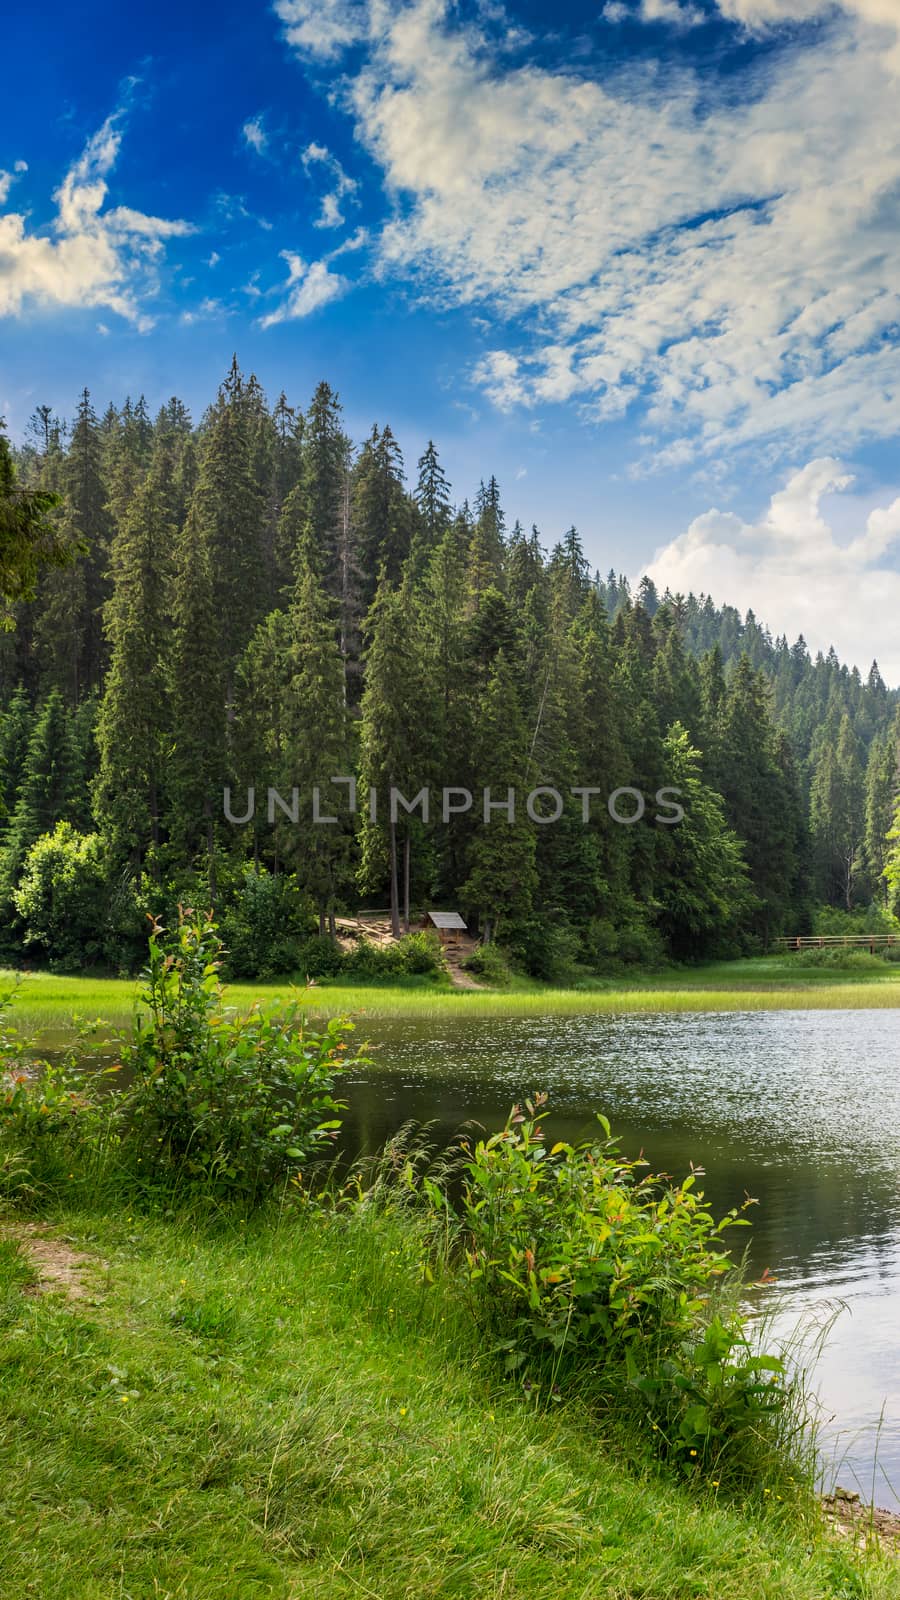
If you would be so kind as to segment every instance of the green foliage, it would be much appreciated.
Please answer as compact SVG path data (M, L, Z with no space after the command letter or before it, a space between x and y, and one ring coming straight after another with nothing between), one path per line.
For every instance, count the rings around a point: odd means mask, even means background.
M465 969L494 988L507 988L512 980L512 971L508 956L499 945L482 943L477 945L464 962Z
M813 888L835 906L897 901L897 706L875 666L865 681L829 654L812 660L803 641L774 640L757 620L703 597L659 594L651 582L592 576L578 530L571 526L548 556L539 529L507 528L498 481L489 475L471 504L457 502L430 441L412 493L391 427L379 424L355 452L335 392L320 382L305 413L281 395L273 408L235 361L197 430L176 398L151 422L143 398L110 406L100 422L85 390L70 428L39 407L32 445L15 457L0 438L0 524L39 512L49 542L34 600L0 651L0 931L8 958L21 952L23 929L12 900L29 848L61 820L102 837L112 860L161 905L184 876L202 876L204 901L228 919L233 971L267 973L293 965L292 935L266 950L254 917L229 908L229 886L248 864L277 876L287 867L312 905L323 937L362 892L391 907L394 936L410 928L410 904L458 904L486 943L499 938L526 973L556 983L579 983L627 965L751 952L808 927ZM654 821L653 794L682 776L690 801L683 826L666 830ZM625 783L645 794L648 814L632 828L611 823L604 799ZM557 787L565 802L559 822L540 828L524 812L532 787ZM256 788L256 813L242 828L222 820L223 788ZM517 820L482 822L482 790L517 790ZM391 787L410 798L428 785L432 814L390 815ZM267 786L299 797L298 823L267 814ZM443 787L469 790L472 808L440 816ZM334 960L320 944L304 958L322 972ZM336 823L312 823L313 789ZM337 775L357 778L358 802L354 811ZM570 788L594 794L587 816Z
M52 970L74 970L97 965L130 971L139 955L146 933L145 906L138 887L113 869L104 842L97 833L80 834L67 822L59 822L54 830L38 838L27 854L18 887L13 891L13 902L22 925L24 944L48 962Z
M187 911L171 932L154 923L132 1036L121 1058L132 1080L124 1100L126 1164L148 1189L200 1190L213 1201L254 1205L325 1149L340 1124L335 1115L341 1105L333 1096L352 1024L336 1018L319 1031L309 1028L298 1005L257 1007L236 1017L223 1010L220 970L223 947L214 923Z
M362 939L344 956L341 973L356 981L383 980L393 977L426 976L435 977L443 971L443 961L439 940L431 932L420 932L407 935L390 944L380 946Z
M3 423L0 419L0 596L7 602L33 598L38 578L46 565L63 566L72 558L50 515L58 502L56 496L42 491L26 491L19 487ZM14 624L8 608L1 624L8 628Z
M266 978L300 970L302 966L301 952L311 930L312 922L308 904L292 875L274 874L248 866L244 871L237 893L230 899L222 915L221 932L225 950L223 971L228 978Z
M531 1392L552 1398L574 1383L602 1406L645 1417L662 1452L686 1469L745 1479L766 1453L777 1456L779 1422L791 1399L781 1360L753 1352L745 1319L717 1288L732 1266L723 1235L746 1219L735 1209L716 1221L692 1174L681 1183L645 1174L646 1162L625 1159L601 1116L602 1139L548 1147L541 1124L547 1096L539 1095L513 1111L502 1132L477 1142L462 1162L462 1199L454 1204L445 1188L426 1178L425 1187L440 1226L456 1238L476 1320Z
M119 1066L99 1066L92 1072L85 1070L84 1057L94 1046L98 1023L82 1024L71 1046L55 1060L39 1059L33 1041L24 1037L7 1021L15 991L0 996L0 1195L36 1204L61 1195L73 1200L90 1193L115 1159L119 1133L118 1109L108 1087Z

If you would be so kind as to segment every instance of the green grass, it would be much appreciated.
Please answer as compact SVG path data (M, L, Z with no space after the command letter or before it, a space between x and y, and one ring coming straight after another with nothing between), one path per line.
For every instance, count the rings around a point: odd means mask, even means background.
M884 972L794 967L781 958L760 958L602 981L589 988L557 989L536 984L511 990L456 991L420 983L391 986L354 986L324 981L304 993L312 1012L340 1012L390 1018L441 1018L454 1016L589 1015L600 1013L889 1008L900 1006L900 967L884 963ZM116 1026L127 1026L138 989L137 980L64 976L34 971L23 979L15 1007L16 1025L26 1030L66 1029L74 1013L90 1018L101 1016ZM289 979L278 983L234 984L227 989L228 1002L242 1008L257 1000L288 997L292 992ZM12 985L13 974L0 972L0 986Z
M538 1414L511 1380L498 1380L444 1281L422 1284L414 1232L394 1219L362 1214L347 1222L319 1214L210 1230L181 1223L69 1213L56 1218L56 1232L95 1260L86 1300L26 1294L28 1272L8 1244L0 1246L0 1537L3 1600L263 1600L431 1600L887 1600L900 1595L898 1562L852 1551L827 1539L816 1518L760 1492L743 1506L718 1502L715 1490L685 1486L640 1457L629 1462L578 1402Z

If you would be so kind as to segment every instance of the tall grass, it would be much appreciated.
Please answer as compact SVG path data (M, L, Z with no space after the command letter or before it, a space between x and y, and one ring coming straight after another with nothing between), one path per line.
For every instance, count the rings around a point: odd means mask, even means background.
M291 983L237 984L226 987L226 1002L242 1009L256 1001L297 998L314 1016L338 1012L385 1018L436 1019L494 1017L744 1011L893 1009L900 1006L900 971L889 970L875 981L841 974L792 973L760 961L758 967L747 961L732 978L724 966L642 982L621 980L601 989L564 989L538 988L521 991L448 991L423 987L384 987L322 983L309 988ZM72 1015L106 1018L115 1028L129 1023L138 991L137 981L29 973L22 978L15 1008L24 1028L51 1034L69 1029ZM15 974L0 972L0 989L15 983Z
M27 1249L0 1248L0 1415L0 1508L3 1600L87 1600L96 1596L260 1600L692 1600L888 1600L898 1594L896 1563L829 1539L817 1516L760 1493L744 1504L723 1501L715 1488L680 1484L655 1465L638 1438L629 1459L600 1421L579 1402L537 1410L518 1384L500 1381L441 1276L428 1285L418 1268L418 1244L405 1219L378 1211L262 1217L240 1228L96 1212L60 1211L57 1232L88 1258L82 1300L28 1293Z

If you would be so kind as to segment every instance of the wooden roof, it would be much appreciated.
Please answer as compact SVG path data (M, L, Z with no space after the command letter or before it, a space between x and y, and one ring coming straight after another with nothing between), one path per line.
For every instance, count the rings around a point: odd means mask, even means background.
M436 928L446 930L466 930L466 925L459 912L428 911L428 917Z

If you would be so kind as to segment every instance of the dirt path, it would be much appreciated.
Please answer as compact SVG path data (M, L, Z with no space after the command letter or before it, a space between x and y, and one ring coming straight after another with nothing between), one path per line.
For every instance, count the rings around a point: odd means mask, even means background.
M69 1300L86 1299L94 1290L85 1282L85 1273L101 1264L94 1258L74 1250L66 1240L55 1235L42 1223L5 1222L0 1225L0 1237L18 1244L35 1271L36 1282L29 1291L34 1294L61 1293Z

